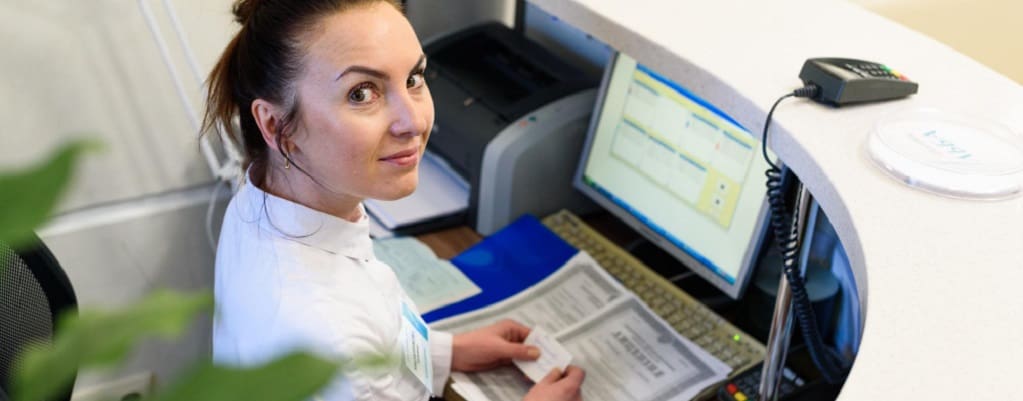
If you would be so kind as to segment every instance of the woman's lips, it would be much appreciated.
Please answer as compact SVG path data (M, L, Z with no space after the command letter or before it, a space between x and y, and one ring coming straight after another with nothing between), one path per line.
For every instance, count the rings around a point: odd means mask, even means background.
M414 165L418 159L418 149L410 149L388 155L378 160L402 167Z

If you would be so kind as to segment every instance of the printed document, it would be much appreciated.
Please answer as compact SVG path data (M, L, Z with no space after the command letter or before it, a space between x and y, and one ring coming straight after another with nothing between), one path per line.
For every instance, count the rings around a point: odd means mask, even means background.
M447 260L439 259L429 247L414 237L395 237L384 239L377 239L373 241L374 254L380 260L391 267L405 291L415 304L421 315L444 306L467 298L480 293L481 289L477 286L456 267Z
M556 273L534 286L511 298L478 311L436 322L434 328L461 332L507 317L513 318L531 327L541 327L555 337L572 355L572 364L582 367L587 375L582 388L582 398L588 401L682 401L691 399L706 387L725 379L731 369L725 364L680 335L636 297L614 280L585 253L581 251ZM520 401L533 384L513 365L494 370L473 374L453 373L454 388L469 401Z
M580 251L554 273L539 283L509 298L485 308L434 322L430 326L435 329L453 332L463 332L488 325L506 318L515 320L529 327L538 327L553 334L594 314L612 300L626 296L629 292L604 270L586 253Z

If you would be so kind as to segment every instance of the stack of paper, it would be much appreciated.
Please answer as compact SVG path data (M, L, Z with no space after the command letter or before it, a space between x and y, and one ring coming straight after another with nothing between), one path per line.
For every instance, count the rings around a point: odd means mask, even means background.
M587 254L580 252L554 274L519 294L483 309L435 322L430 327L457 333L490 324L504 318L511 318L531 327L551 333L572 355L572 363L584 369L587 375L582 388L582 398L588 401L641 400L658 401L689 400L707 387L726 378L731 369L725 364L680 335L636 297L610 276ZM456 373L452 375L454 389L468 401L520 401L533 384L515 366L508 366L494 370L472 374Z

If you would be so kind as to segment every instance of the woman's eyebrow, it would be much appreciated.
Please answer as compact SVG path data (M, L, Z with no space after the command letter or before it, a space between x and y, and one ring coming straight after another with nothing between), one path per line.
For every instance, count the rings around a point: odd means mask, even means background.
M419 58L414 67L410 70L409 74L410 76L417 72L418 71L425 68L425 62L426 58L425 54L424 54L419 57Z
M335 82L350 72L356 72L371 76L376 78L385 80L389 78L389 76L386 72L368 67L359 65L354 65L348 67L335 78ZM410 70L409 75L413 74L418 70L423 68L425 60L425 54L420 56L414 67Z
M356 72L372 76L381 79L387 79L389 75L382 71L363 66L354 65L347 68L338 75L335 79L335 81L339 80L342 77L350 72Z

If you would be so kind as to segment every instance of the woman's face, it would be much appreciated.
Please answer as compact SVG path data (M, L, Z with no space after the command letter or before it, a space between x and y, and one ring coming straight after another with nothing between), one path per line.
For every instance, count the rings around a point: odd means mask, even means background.
M300 152L295 161L332 194L361 199L369 198L391 200L409 195L417 187L418 167L432 127L434 115L433 103L424 79L425 58L420 44L410 24L392 5L381 2L354 8L325 18L302 40L306 50L304 67L296 84L299 107L297 128L291 139Z

